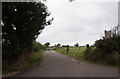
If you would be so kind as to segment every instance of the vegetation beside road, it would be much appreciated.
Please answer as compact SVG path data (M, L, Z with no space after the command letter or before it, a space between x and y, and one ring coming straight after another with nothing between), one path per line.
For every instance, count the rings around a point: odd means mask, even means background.
M53 18L48 20L47 19L50 15L50 13L47 8L47 7L44 3L40 2L39 3L37 2L17 2L7 3L9 2L3 2L2 5L2 14L3 12L2 19L2 55L2 74L5 74L9 72L13 72L16 71L21 70L35 63L41 59L43 53L46 48L46 46L44 46L39 43L35 42L35 41L38 36L46 26L51 25Z
M95 46L90 46L89 50L88 48L88 51L86 47L71 47L69 48L69 52L67 52L65 47L63 48L56 49L55 51L63 54L68 55L78 60L83 61L90 61L88 62L104 65L112 65L116 66L120 65L119 59L120 55L118 52L119 52L118 47L118 40L119 40L117 36L117 38L113 37L107 40L103 39L98 40L95 42Z
M57 49L55 50L56 52L64 54L72 57L76 59L77 60L83 61L87 61L93 63L103 65L111 65L118 66L120 63L119 61L118 63L118 56L120 56L120 54L116 53L115 56L114 54L112 58L112 56L108 54L109 55L103 55L101 51L101 54L98 49L97 50L95 46L93 49L93 47L88 51L87 52L86 47L70 47L70 51L68 52L65 50L61 49Z
M69 50L69 52L66 51L66 48L58 49L54 51L67 55L68 55L76 59L80 60L84 60L83 55L86 49L86 47L70 47Z
M88 43L87 46L86 44L87 48L85 47L79 47L79 44L78 43L74 45L76 47L70 47L70 51L68 53L65 48L55 50L58 52L71 56L76 59L81 60L87 61L99 64L106 65L112 65L119 66L120 64L120 57L119 59L120 55L120 36L118 32L118 28L120 27L119 25L115 27L110 31L112 31L111 36L109 38L103 37L102 39L96 40L94 45L89 47Z
M18 61L13 64L10 65L4 62L3 63L3 70L2 68L3 72L2 70L3 75L9 73L23 70L28 68L32 66L33 65L37 64L41 59L43 55L45 50L46 50L46 46L42 45L39 43L38 42L34 42L33 45L32 52L24 54L24 57L20 58Z
M92 50L94 49L90 49L84 53L86 53L85 59L86 58L87 61L96 62L94 63L109 65L116 65L116 66L120 65L119 59L120 55L120 51L119 46L120 42L119 44L120 36L115 36L117 37L111 37L110 39L106 39L104 38L96 41L95 43L96 49Z
M111 35L112 36L108 38L104 37L102 39L96 40L94 45L96 46L96 49L92 50L90 49L87 51L85 52L87 53L86 60L87 60L98 63L108 65L114 65L119 66L120 64L120 57L119 59L120 55L120 35L118 31L118 29L120 26L119 25L115 27L110 31L112 31Z

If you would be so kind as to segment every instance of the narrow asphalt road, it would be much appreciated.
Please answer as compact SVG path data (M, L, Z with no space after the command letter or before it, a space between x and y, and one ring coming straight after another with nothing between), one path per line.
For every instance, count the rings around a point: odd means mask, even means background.
M37 67L35 67L26 71L20 73L14 76L15 77L118 77L118 67L108 66L103 66L89 63L85 62L80 62L73 59L72 58L62 54L58 53L54 52L56 51L49 50L47 52L46 50L43 56L42 60Z

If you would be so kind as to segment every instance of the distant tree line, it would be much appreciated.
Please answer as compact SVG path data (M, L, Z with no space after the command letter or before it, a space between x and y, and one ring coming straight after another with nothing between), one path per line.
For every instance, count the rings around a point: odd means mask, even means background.
M74 44L74 47L79 47L79 43L75 43L77 44Z

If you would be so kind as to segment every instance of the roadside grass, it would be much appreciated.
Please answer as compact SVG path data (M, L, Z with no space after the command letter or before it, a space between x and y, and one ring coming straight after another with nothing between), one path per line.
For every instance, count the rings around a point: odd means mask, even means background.
M91 49L88 51L85 51L85 54L87 52L87 56L85 56L86 61L90 61L89 62L101 65L106 65L119 66L120 64L119 60L120 54L117 52L116 52L112 54L107 53L109 54L105 54L98 49Z
M115 57L113 57L112 56L110 60L110 57L105 56L106 57L102 57L99 53L95 51L96 47L91 47L90 51L88 52L87 53L89 54L86 54L86 50L87 52L86 47L70 47L69 50L69 52L66 51L66 48L59 49L55 50L56 52L64 54L72 57L76 59L76 60L85 61L96 64L103 65L111 65L116 66L120 65L120 63L118 59L119 56L120 58L120 54L116 54ZM115 59L112 60L112 58L113 58Z
M41 60L45 50L42 50L38 52L34 52L29 55L25 56L26 58L24 62L25 63L18 63L20 62L16 63L20 65L8 65L4 63L2 65L2 73L3 75L13 72L21 71L25 69L29 68L34 65L36 64Z

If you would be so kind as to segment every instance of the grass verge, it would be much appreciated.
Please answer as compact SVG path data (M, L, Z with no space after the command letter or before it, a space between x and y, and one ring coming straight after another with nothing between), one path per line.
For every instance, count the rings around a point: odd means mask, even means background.
M86 57L86 47L70 47L70 49L68 53L66 50L66 48L59 49L55 50L56 52L64 54L72 57L77 60L90 62L91 63L102 65L106 65L117 66L120 64L120 62L118 62L118 58L117 57L120 57L120 56L117 55L120 55L120 54L115 55L116 57L110 57L115 59L109 59L111 58L107 57L107 55L104 57L101 56L101 53L99 57L99 53L94 51L96 49L93 47L90 52L89 51Z
M22 71L23 70L31 67L36 64L41 60L45 50L42 50L38 52L34 52L30 54L25 56L26 60L25 58L24 63L17 63L17 66L16 64L12 65L8 65L3 63L2 66L2 74L4 75L14 72Z

